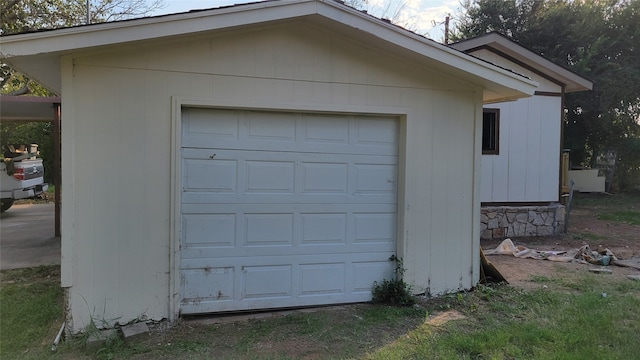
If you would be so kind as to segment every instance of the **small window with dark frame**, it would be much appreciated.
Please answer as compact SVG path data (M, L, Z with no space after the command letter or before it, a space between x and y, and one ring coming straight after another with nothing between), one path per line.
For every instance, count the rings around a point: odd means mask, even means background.
M489 109L485 108L483 111L482 143L482 154L490 154L495 155L499 154L499 119L500 109Z

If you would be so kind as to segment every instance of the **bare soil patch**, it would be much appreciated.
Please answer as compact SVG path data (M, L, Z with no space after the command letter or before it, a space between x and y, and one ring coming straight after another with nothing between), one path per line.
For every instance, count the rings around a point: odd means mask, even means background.
M567 234L547 237L517 237L511 238L515 245L522 245L530 249L546 251L564 251L588 245L594 250L600 246L610 249L619 259L624 260L640 257L640 225L616 221L599 219L605 215L621 211L636 213L640 211L640 194L618 194L614 195L598 194L576 194L570 213L569 226ZM516 258L509 255L488 255L487 257L513 286L528 288L544 286L535 279L545 277L549 278L560 277L568 280L582 276L591 269L603 267L596 265L573 263L562 263L545 260L525 259ZM640 270L612 265L607 267L613 273L601 275L610 277L614 280L625 279L627 275L640 275ZM484 250L493 249L499 245L502 240L494 240L488 241L482 240L481 245Z

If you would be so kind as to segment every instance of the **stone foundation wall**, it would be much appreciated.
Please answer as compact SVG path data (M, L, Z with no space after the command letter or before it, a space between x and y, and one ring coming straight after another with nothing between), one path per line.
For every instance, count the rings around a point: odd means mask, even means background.
M512 207L508 206L490 207L481 207L481 239L503 239L508 237L533 236L544 236L560 234L564 232L565 212L565 207L560 204L551 204L547 206L532 206Z

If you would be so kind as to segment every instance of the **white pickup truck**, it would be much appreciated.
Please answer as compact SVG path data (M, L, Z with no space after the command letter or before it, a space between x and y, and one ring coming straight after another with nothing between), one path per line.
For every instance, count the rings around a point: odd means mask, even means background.
M48 190L48 184L44 183L44 168L42 159L35 157L38 153L37 149L37 145L33 144L28 146L23 145L18 147L10 146L7 155L0 163L0 212L4 212L12 206L15 200L35 197Z

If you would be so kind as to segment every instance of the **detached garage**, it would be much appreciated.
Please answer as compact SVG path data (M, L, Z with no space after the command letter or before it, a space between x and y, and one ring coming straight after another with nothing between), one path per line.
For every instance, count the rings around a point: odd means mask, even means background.
M395 264L388 259L394 254L403 260L406 280L417 293L438 294L472 288L479 280L480 195L479 186L483 103L512 100L533 94L537 83L330 0L275 1L2 37L2 55L8 63L62 96L62 285L67 291L68 331L79 332L93 321L107 326L136 320L172 320L183 314L200 314L369 301L373 282L392 277Z

